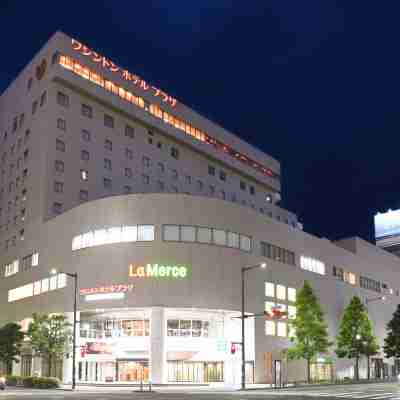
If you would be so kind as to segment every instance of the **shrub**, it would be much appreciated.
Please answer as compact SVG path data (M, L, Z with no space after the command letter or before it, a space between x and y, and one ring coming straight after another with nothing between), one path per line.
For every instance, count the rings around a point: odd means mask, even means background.
M22 383L22 377L20 376L12 375L8 375L10 376L6 376L6 384L9 386L16 386Z
M43 377L34 377L30 376L28 377L24 377L23 380L23 386L26 388L32 388L45 389L56 388L60 386L59 380L57 378Z

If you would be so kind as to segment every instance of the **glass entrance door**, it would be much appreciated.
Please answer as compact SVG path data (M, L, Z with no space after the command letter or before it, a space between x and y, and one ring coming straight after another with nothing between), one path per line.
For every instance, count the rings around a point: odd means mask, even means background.
M207 382L223 382L223 362L207 362L209 363L205 363L205 377L204 381Z
M137 383L142 382L146 383L149 379L149 372L148 361L128 360L117 360L118 381L127 382L135 382Z

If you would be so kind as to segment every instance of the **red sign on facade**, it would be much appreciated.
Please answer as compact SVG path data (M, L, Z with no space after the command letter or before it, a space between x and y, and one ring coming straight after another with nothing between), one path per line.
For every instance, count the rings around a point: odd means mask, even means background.
M114 73L120 74L121 78L127 81L131 82L137 87L144 91L149 91L153 96L161 98L163 102L168 104L172 107L176 107L177 100L171 96L156 87L153 86L148 83L135 74L121 68L116 65L110 60L90 49L78 41L72 38L72 48L76 51L85 56L90 57L93 62L100 64L102 68L106 69Z
M83 295L91 294L106 293L125 293L131 291L132 291L134 286L131 284L113 284L113 285L97 287L93 288L84 288L80 289L80 294Z

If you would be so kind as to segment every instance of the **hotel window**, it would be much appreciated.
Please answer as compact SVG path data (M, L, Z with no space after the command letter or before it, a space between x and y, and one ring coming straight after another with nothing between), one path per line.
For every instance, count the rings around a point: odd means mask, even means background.
M25 118L25 114L23 113L21 113L19 119L19 126L22 127L24 123Z
M58 151L65 152L65 144L62 140L58 139L56 139L56 150Z
M171 147L171 156L176 159L179 159L179 150L177 148L173 147Z
M225 181L226 181L226 174L222 169L219 174L220 180Z
M108 170L112 170L112 164L110 159L106 159L105 157L104 162L104 168Z
M29 155L29 151L27 148L24 152L23 158L24 156L24 162L27 162Z
M240 189L242 190L246 190L246 183L244 181L240 181Z
M131 186L127 185L126 184L123 188L123 193L125 194L129 194L133 191L132 190Z
M88 199L88 191L86 190L80 190L79 195L79 200L82 201L87 201Z
M163 163L159 162L158 163L158 168L161 173L164 173L165 169L165 167Z
M227 239L227 246L233 248L238 248L240 247L239 234L232 232L228 232Z
M197 180L196 184L197 188L198 191L202 191L203 187L203 182L201 180Z
M160 142L157 143L157 148L160 149L162 148L162 143Z
M53 65L57 63L59 58L59 52L55 51L57 52L53 53L51 61L52 66Z
M81 160L88 161L90 156L89 157L89 152L85 150L82 150L81 153Z
M150 180L148 175L144 175L143 173L142 178L142 182L145 184L149 184L149 182Z
M213 229L213 238L214 244L222 246L226 246L227 244L226 235L226 231L223 230Z
M139 224L137 233L138 237L138 241L154 241L154 226L152 225L140 225Z
M134 137L134 128L128 125L126 125L125 128L125 136L130 138L133 139Z
M25 131L24 142L25 144L29 139L30 135L30 131L29 129Z
M60 160L56 160L55 163L55 170L60 173L64 172L64 162Z
M61 130L66 131L66 121L64 119L58 118L57 121L57 128Z
M125 176L129 178L133 177L132 176L132 169L130 168L125 168Z
M275 336L275 321L267 321L269 320L265 321L265 335L270 336Z
M157 188L159 191L163 191L165 190L165 186L164 182L159 180L158 182L157 180Z
M133 158L133 151L131 149L127 148L125 148L125 156L127 159L132 160Z
M382 290L381 284L380 282L366 277L360 276L359 280L360 284L360 287L380 293Z
M62 211L62 205L63 207L62 203L56 202L54 202L53 205L53 212L56 214L60 214Z
M268 258L285 263L291 265L295 265L295 256L294 252L279 247L266 242L260 242L261 251L261 255Z
M81 179L85 181L89 180L88 179L88 171L86 170L82 170L84 169L80 170Z
M251 238L243 235L240 235L240 249L244 251L250 252L251 250Z
M212 176L215 176L215 167L211 165L209 165L208 168L208 174Z
M108 139L106 139L104 144L104 148L107 150L112 151L112 141Z
M276 287L276 298L280 300L286 300L286 287L282 285L277 284Z
M178 188L176 186L172 186L171 188L171 192L176 193L178 193Z
M41 96L40 99L40 107L44 106L46 102L47 98L47 93L48 92L44 91Z
M10 263L5 265L4 272L4 276L7 277L15 274L18 273L19 269L19 260L17 259Z
M296 313L297 311L295 306L288 305L288 318L291 319L295 318L296 317Z
M104 117L104 126L111 128L114 128L114 118L112 116L105 114Z
M57 103L62 106L65 107L69 107L69 97L65 94L59 91L57 93Z
M63 191L64 183L56 181L54 183L54 192L59 193L63 193Z
M142 159L142 163L145 167L149 167L150 165L150 158L146 156L143 156Z
M278 321L277 324L277 336L282 337L286 337L287 335L287 324L284 322Z
M180 226L178 225L165 225L163 231L163 240L166 241L180 241Z
M181 226L181 241L188 242L195 242L196 240L196 228L192 226Z
M213 185L209 185L209 191L211 195L214 195L215 193L215 187Z
M211 243L212 241L212 232L211 228L199 227L197 233L197 241L201 243Z
M294 288L288 287L288 301L293 302L297 301L296 300L296 289Z
M325 265L322 261L309 257L301 256L300 259L300 267L304 270L322 275L325 275Z
M103 178L103 184L104 188L109 189L113 188L112 187L112 182L110 178Z
M14 117L13 121L12 132L13 133L17 130L18 124L18 117Z
M271 282L265 282L265 296L268 297L275 297L275 284Z
M89 105L83 104L81 106L81 112L82 116L84 116L88 118L92 118L93 114L92 106L91 108Z
M226 200L226 194L224 190L222 190L221 189L220 194L221 199Z
M255 195L255 190L254 186L250 186L250 193L251 195Z
M31 89L33 81L33 78L32 77L28 79L27 89L28 91L28 93Z
M89 131L82 129L81 133L81 137L83 141L88 142L91 140L91 135Z
M190 175L186 175L185 178L186 183L190 185L192 180L191 176Z

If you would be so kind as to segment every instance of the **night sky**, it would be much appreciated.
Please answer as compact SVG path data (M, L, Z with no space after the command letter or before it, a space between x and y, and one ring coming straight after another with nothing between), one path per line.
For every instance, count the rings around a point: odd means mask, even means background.
M369 240L373 239L373 215L378 211L400 207L399 185L400 181L400 88L399 25L400 5L399 1L339 0L295 0L225 1L219 0L99 1L42 1L0 0L0 29L2 48L0 71L0 93L4 90L56 30L62 30L169 93L184 103L281 161L283 190L282 206L298 214L306 231L331 239L357 235Z

